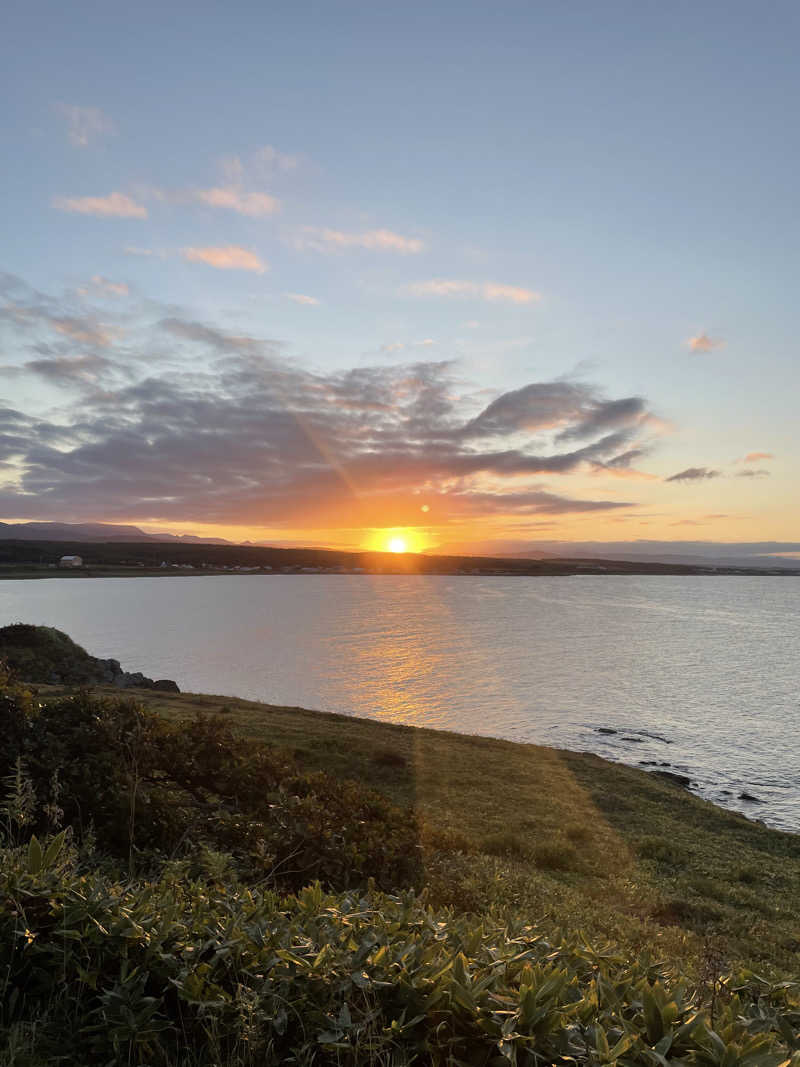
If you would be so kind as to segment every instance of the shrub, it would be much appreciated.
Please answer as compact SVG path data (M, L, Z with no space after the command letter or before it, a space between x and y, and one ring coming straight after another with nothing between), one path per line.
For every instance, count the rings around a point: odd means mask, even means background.
M304 774L289 754L267 748L256 749L236 739L219 718L200 718L188 724L171 725L127 700L99 700L83 692L35 708L9 688L0 697L0 734L6 742L0 751L0 777L11 775L19 758L42 807L30 828L40 834L49 828L44 809L53 807L53 782L58 782L58 805L80 839L91 828L101 849L144 870L164 855L185 855L202 846L232 854L244 879L270 881L292 890L316 879L336 889L364 886L371 877L383 889L418 884L421 870L418 827L414 817L369 788L321 773Z
M772 985L750 973L719 977L714 1029L687 988L647 957L632 961L605 947L596 952L579 939L549 940L532 925L474 921L430 908L412 894L326 894L318 884L288 898L256 893L236 884L188 880L185 863L167 865L159 881L119 881L76 866L74 856L49 855L29 848L6 850L0 857L0 960L6 988L26 993L7 997L0 1029L0 1055L22 1035L33 1035L30 1063L77 1062L185 1067L264 1064L411 1064L684 1063L775 1067L796 1054L800 1009L793 984Z

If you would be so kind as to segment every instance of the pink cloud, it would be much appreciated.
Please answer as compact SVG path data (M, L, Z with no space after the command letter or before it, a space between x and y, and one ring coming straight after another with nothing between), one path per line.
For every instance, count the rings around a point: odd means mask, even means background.
M693 351L700 352L709 352L716 348L724 346L725 340L710 337L707 333L701 333L692 337L686 342L688 347Z
M319 300L309 295L297 293L287 293L286 295L288 299L298 304L311 306L315 306L319 304Z
M428 281L413 283L407 289L415 295L426 296L437 296L474 297L492 302L506 302L518 304L527 304L536 302L542 298L540 293L526 288L492 282L479 283L474 281L450 279L432 279Z
M252 271L258 273L263 273L268 267L257 254L239 246L229 245L214 247L187 247L182 250L183 258L190 262L201 262L219 269Z
M255 217L267 216L276 213L280 207L280 201L275 197L265 193L255 192L244 192L234 186L226 186L195 190L194 195L195 199L210 206L229 209L246 216Z
M52 205L61 211L90 215L98 217L147 218L148 213L146 208L125 194L113 192L105 197L84 197L72 198L58 197L53 199Z

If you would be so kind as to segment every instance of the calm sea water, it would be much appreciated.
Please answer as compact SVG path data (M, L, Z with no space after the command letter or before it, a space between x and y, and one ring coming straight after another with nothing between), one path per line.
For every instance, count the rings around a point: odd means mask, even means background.
M800 583L794 578L756 577L588 576L547 578L278 575L0 582L0 624L23 621L60 627L95 655L118 658L126 669L177 680L181 688L584 750L629 763L654 762L691 776L700 794L782 828L800 831ZM759 804L738 799L743 790L761 799Z

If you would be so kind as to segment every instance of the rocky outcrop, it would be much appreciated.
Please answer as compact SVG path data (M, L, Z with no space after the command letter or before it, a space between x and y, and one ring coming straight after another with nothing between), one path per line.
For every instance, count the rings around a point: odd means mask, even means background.
M662 770L657 770L650 773L658 776L671 783L684 788L688 788L691 784L691 779L687 776L672 771Z
M9 670L23 681L42 684L89 685L93 684L112 685L120 689L139 688L171 692L180 692L178 685L171 679L152 679L139 672L126 672L117 659L100 659L89 654L58 629L19 623L0 628L0 662L4 662Z
M123 689L132 688L140 688L171 692L181 692L178 686L172 679L152 679L139 672L127 672L122 669L119 661L114 659L97 659L98 670L102 672L103 682Z

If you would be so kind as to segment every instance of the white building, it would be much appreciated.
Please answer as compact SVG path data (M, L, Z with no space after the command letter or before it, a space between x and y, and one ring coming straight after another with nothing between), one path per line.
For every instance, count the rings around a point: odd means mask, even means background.
M59 563L59 567L66 568L78 568L83 566L82 556L74 555L65 555L60 558Z

